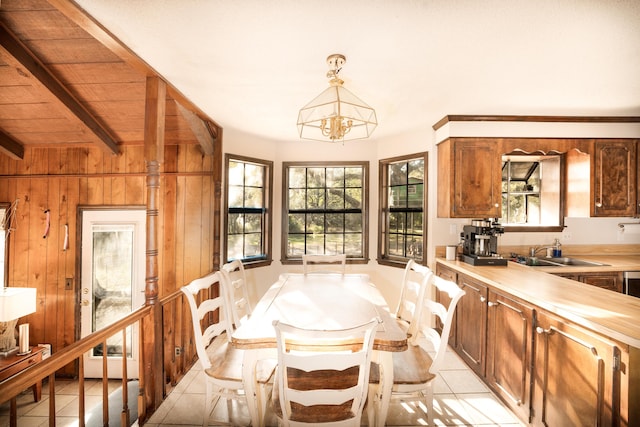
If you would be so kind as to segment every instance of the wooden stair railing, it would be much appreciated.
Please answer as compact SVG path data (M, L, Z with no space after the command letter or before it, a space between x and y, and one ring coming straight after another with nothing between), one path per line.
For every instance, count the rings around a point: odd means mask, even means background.
M38 364L0 383L0 400L6 401L5 396L16 396L44 378L48 378L49 394L49 426L55 426L55 373L62 368L78 360L78 377L79 397L78 426L83 427L86 419L84 381L84 369L83 354L101 343L105 349L107 339L121 333L126 344L126 329L137 322L142 332L143 319L150 316L153 306L147 304L111 325L93 333L56 352ZM196 360L189 329L182 326L184 310L188 310L181 291L177 290L159 301L164 318L162 330L164 351L160 357L163 362L163 388L162 399L166 397L168 389L175 385L184 375ZM141 425L149 418L161 402L146 402L144 390L146 380L142 365L145 359L142 342L144 333L139 333L140 359L138 405L138 418ZM129 425L127 375L126 358L123 358L122 403L121 420L110 420L112 425ZM107 352L103 353L103 400L102 404L103 420L108 420L108 385ZM16 398L11 397L10 426L17 426ZM175 356L175 348L183 349L181 356ZM180 363L175 362L175 357L180 357ZM169 359L167 355L173 355L174 359ZM122 354L126 354L125 347Z

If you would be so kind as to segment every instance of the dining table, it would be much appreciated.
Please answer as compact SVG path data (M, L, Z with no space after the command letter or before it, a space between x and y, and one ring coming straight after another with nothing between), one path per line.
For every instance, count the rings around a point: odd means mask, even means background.
M375 410L375 425L384 426L393 384L393 353L407 350L407 335L397 322L382 294L366 274L356 274L310 273L306 274L288 273L280 276L259 301L249 317L232 334L231 345L244 350L243 369L243 385L253 426L263 426L266 406L266 397L257 392L256 367L259 360L277 358L276 337L273 321L277 320L301 328L321 330L337 330L357 326L377 317L380 322L377 329L373 346L372 362L378 364L382 374L378 392L381 397L381 403Z

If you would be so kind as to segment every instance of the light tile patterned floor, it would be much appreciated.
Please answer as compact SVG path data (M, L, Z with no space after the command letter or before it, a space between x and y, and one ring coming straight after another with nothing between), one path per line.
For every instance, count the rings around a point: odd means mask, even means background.
M504 426L519 427L524 426L461 360L454 352L450 351L445 365L434 385L435 402L434 407L435 412L434 421L436 426ZM199 364L196 364L180 383L172 392L146 425L151 426L197 426L202 424L202 415L204 404L204 385ZM415 400L406 399L392 402L387 422L388 426L416 426L427 425L425 408ZM249 417L244 405L234 404L232 421L236 425L249 425ZM216 425L215 419L227 419L226 405L218 405L211 418L210 425ZM268 408L266 422L267 426L276 426L278 421ZM363 418L363 425L366 425L366 414Z
M434 385L435 400L434 404L435 414L434 421L436 426L503 426L520 427L524 425L520 422L460 359L456 354L450 351L447 357L446 365L438 376ZM145 425L152 426L201 426L205 394L200 364L196 363L175 388L171 392ZM18 427L48 426L49 395L47 383L42 388L42 400L35 404L30 388L18 397ZM78 400L78 389L76 381L56 380L56 426L77 426ZM426 425L427 416L423 405L416 400L399 398L392 401L387 422L391 426L415 426ZM101 402L102 390L101 382L94 380L87 380L86 397L86 406L88 410ZM233 403L231 420L234 425L249 425L249 416L244 404ZM210 420L210 425L217 425L216 419L228 419L227 405L219 404ZM9 402L0 405L0 426L9 426ZM277 425L277 421L272 412L268 410L266 423L271 426ZM109 393L120 386L120 381L112 381L109 385ZM363 425L366 425L366 414L363 418Z
M436 426L499 426L520 427L524 426L517 419L468 367L464 364L456 354L450 351L447 357L446 365L438 376L434 385L435 409L434 421ZM202 426L205 393L200 364L196 363L175 388L171 392L146 424L148 426ZM43 399L37 403L33 402L30 389L18 397L18 427L41 426L48 426L48 386L43 388ZM77 383L69 381L57 381L56 402L57 409L56 426L77 426ZM415 400L400 400L392 403L386 425L395 426L415 426L426 425L426 412ZM249 425L249 419L245 405L234 402L231 409L233 425ZM100 401L102 392L100 383L96 381L88 383L86 405L89 408ZM227 415L227 405L219 404L211 418L210 425L219 425L215 419L229 419ZM8 426L8 402L0 406L0 426ZM277 426L277 421L272 412L268 411L266 423L270 426ZM110 385L110 391L120 386L120 382L114 380ZM362 425L367 425L365 415Z

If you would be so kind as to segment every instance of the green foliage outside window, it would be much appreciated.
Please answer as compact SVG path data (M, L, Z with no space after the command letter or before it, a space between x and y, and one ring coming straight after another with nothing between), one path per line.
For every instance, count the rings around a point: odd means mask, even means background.
M285 173L288 179L285 191L287 197L286 204L287 219L286 236L286 258L296 258L304 254L335 254L346 253L349 258L362 258L364 254L364 193L365 167L349 165L305 166L285 165Z

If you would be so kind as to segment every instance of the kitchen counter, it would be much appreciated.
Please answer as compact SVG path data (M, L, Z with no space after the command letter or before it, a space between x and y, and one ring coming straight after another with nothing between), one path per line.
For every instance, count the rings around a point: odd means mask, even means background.
M459 261L449 261L437 257L436 262L488 284L496 288L533 304L541 308L624 344L640 349L640 298L629 296L592 286L587 286L576 281L546 273L566 273L590 271L601 272L640 270L640 256L634 255L610 256L606 255L580 256L580 259L590 260L610 264L606 266L531 267L511 262L506 266L475 266Z

